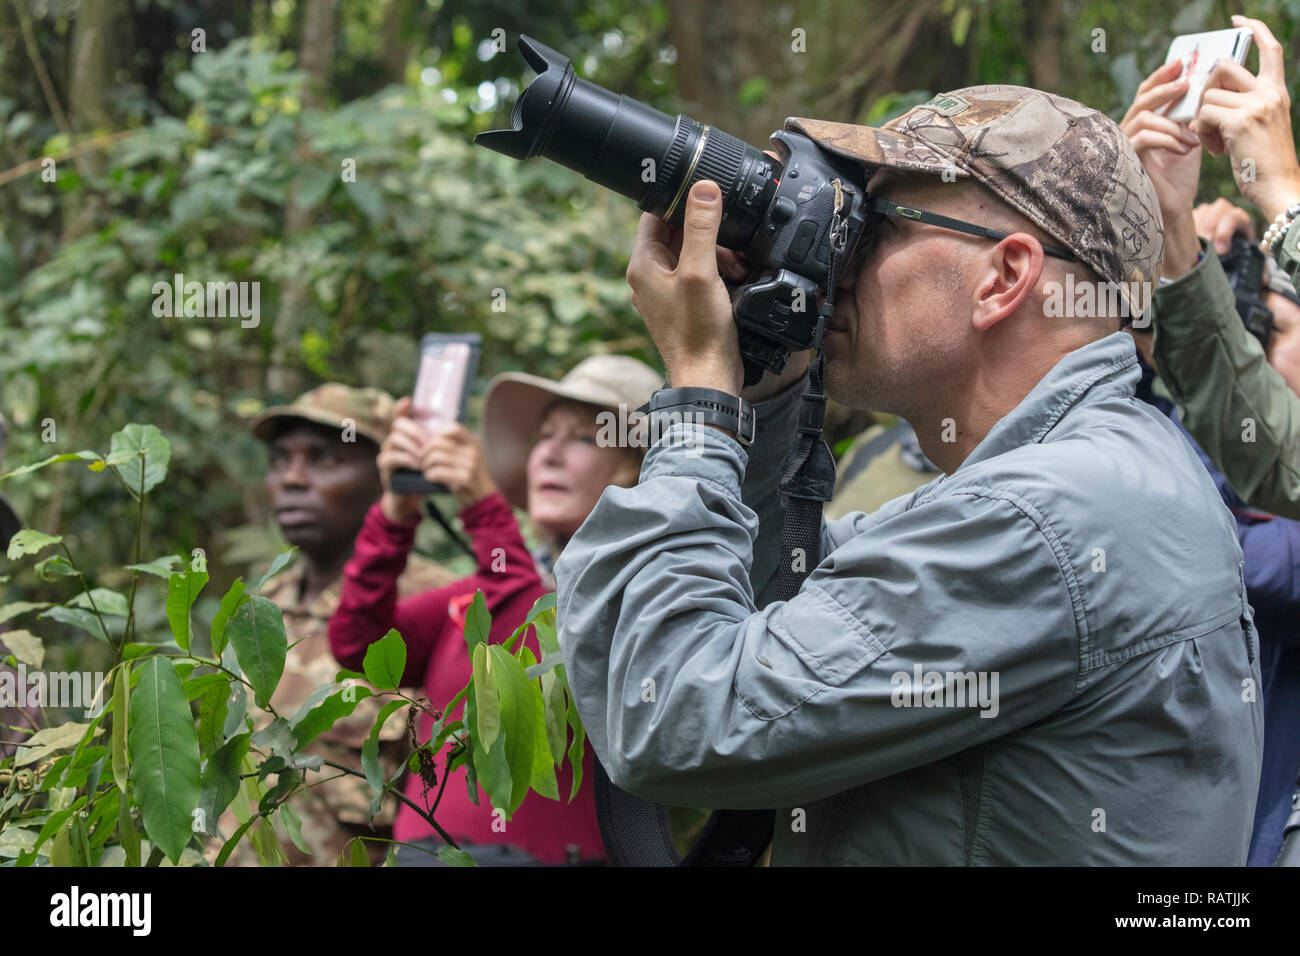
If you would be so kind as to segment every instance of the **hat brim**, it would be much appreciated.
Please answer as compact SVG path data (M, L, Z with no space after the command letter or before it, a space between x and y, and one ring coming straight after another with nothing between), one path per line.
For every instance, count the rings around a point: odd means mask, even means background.
M268 408L253 420L250 427L255 437L264 442L269 442L276 422L289 419L305 421L336 429L340 427L338 417L332 417L326 412L315 413L311 411L283 405ZM374 442L381 446L387 435L377 437L367 429L357 428L356 433Z
M971 174L957 159L910 135L886 129L797 117L786 119L785 129L805 135L822 148L838 156L864 165L939 175L948 174L967 179Z
M544 377L523 373L503 373L494 378L485 395L483 414L484 459L493 480L511 505L521 510L527 510L527 460L543 414L555 399L564 399L600 408L618 409L618 401L605 401L584 389L570 389Z

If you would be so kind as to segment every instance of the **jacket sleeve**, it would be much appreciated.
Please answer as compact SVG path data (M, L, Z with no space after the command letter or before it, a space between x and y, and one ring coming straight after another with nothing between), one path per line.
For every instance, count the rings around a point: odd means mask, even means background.
M1217 256L1210 249L1189 273L1155 292L1150 306L1154 331L1153 351L1158 372L1183 411L1183 423L1245 501L1255 507L1287 517L1300 517L1300 399L1269 364L1258 341L1246 331L1236 312L1232 293Z
M920 505L893 504L884 515L849 515L825 531L822 546L833 545L793 600L758 608L750 576L762 530L759 516L740 495L747 454L733 439L702 426L678 424L649 452L636 488L609 488L557 564L561 641L577 708L611 779L627 791L668 804L740 808L795 806L930 762L1045 717L1070 699L1080 670L1074 600L1053 546L1021 506L1006 496L952 496ZM963 707L922 705L949 676L972 703ZM692 428L691 448L671 441Z
M482 589L490 612L523 591L540 587L540 578L522 537L514 513L499 491L460 512L463 526L472 539L477 565L475 574L450 584L399 601L396 582L404 569L419 521L404 525L386 519L378 502L368 512L355 545L353 555L345 566L338 609L329 622L331 649L341 665L360 672L367 647L395 627L407 645L407 662L402 684L409 686L423 685L433 647L447 628L451 599Z

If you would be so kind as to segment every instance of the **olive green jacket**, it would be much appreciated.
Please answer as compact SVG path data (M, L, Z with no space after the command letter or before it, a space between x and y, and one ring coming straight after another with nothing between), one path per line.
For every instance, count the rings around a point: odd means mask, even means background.
M1255 507L1286 517L1300 519L1300 398L1269 363L1259 342L1246 330L1236 311L1233 295L1217 256L1209 249L1192 271L1155 291L1148 311L1154 331L1153 352L1158 373L1182 409L1184 424L1242 498ZM1300 261L1300 228L1290 230L1278 261L1294 281Z

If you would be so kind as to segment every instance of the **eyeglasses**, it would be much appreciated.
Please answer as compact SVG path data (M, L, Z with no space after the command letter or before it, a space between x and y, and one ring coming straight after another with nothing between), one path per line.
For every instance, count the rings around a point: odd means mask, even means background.
M1010 234L920 209L898 205L886 199L876 198L869 203L869 210L878 217L869 223L869 228L878 225L883 217L899 218L927 224L984 238L1000 240L1007 238ZM1077 256L1070 252L1048 245L1040 243L1045 254L1067 261L1077 261ZM868 251L875 243L876 228L869 229L870 239L863 246L863 251Z

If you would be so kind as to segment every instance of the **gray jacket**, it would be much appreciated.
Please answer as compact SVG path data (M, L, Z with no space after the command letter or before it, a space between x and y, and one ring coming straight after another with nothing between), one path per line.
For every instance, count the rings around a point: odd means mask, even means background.
M668 804L739 808L777 807L774 864L1244 864L1260 773L1263 732L1257 649L1234 522L1193 449L1163 415L1133 397L1140 372L1131 340L1118 332L1066 355L954 471L866 516L857 512L824 526L816 568L793 601L772 603L782 517L778 466L792 439L801 383L759 406L759 436L749 451L713 428L678 424L648 454L636 488L610 488L557 562L560 634L571 686L592 743L615 782L628 791Z

